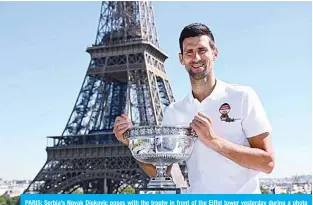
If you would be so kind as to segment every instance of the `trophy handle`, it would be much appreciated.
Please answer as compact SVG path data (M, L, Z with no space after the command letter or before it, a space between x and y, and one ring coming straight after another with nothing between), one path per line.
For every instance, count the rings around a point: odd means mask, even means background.
M195 141L199 138L198 137L195 131L191 128L191 132L190 133L193 140Z
M128 139L130 136L130 130L128 129L124 134L124 139Z

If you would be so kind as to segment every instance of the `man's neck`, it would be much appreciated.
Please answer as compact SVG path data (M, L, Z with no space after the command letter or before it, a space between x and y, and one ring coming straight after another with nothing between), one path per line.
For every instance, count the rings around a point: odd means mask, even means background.
M205 78L200 80L197 80L191 79L192 93L195 99L196 98L200 103L212 93L214 89L216 84L216 80L214 76L213 75L209 75Z

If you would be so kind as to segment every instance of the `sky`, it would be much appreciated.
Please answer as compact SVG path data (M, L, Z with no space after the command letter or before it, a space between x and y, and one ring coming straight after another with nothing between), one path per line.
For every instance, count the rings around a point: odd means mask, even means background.
M219 52L219 56L215 64L215 73L218 78L226 82L251 86L256 90L264 106L273 128L273 142L276 158L276 166L273 173L263 177L286 177L297 174L312 174L312 79L312 9L311 2L154 2L155 22L161 49L165 51L169 57L165 62L165 68L176 100L183 98L190 89L189 79L185 70L180 64L178 58L179 47L178 40L182 28L189 23L200 22L209 26L213 33ZM1 115L0 120L0 177L7 180L16 179L33 179L45 163L47 156L45 150L47 143L47 136L60 136L72 110L89 64L90 56L85 51L87 47L94 43L100 14L101 2L0 2L0 110Z

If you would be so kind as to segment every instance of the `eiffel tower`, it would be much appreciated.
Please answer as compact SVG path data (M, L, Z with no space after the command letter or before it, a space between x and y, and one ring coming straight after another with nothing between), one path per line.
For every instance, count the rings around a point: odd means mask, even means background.
M162 122L164 108L174 101L170 84L164 67L164 63L168 56L160 49L154 19L152 4L148 1L110 1L102 3L100 16L95 43L86 50L90 55L91 59L84 80L69 119L61 136L47 137L52 143L46 147L47 155L47 161L28 187L24 193L33 193L37 194L46 193L72 193L79 189L85 193L120 193L129 186L135 189L146 187L149 178L138 165L127 147L116 140L113 131L113 125L116 117L124 113L128 115L135 126L157 125Z

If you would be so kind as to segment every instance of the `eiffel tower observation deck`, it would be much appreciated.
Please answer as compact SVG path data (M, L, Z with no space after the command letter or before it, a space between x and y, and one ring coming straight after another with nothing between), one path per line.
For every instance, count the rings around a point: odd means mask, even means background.
M64 130L60 136L47 137L52 143L46 147L47 155L47 160L24 193L72 193L78 190L88 193L120 193L126 188L145 188L150 179L138 165L126 146L117 141L113 133L113 125L116 117L124 113L128 115L135 126L158 125L162 122L164 108L174 101L170 84L168 80L164 65L167 55L160 49L156 29L152 4L148 1L111 1L102 3L95 43L86 49L91 58L83 83L74 106Z

